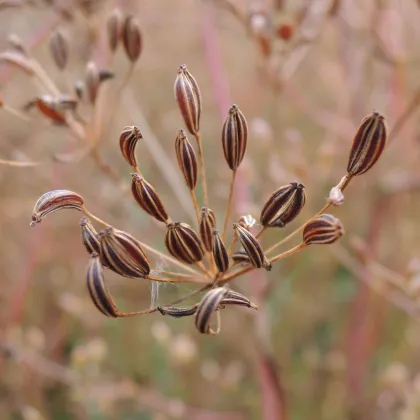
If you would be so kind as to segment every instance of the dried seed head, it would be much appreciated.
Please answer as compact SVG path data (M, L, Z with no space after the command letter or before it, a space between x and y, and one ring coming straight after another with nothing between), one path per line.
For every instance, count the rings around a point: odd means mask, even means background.
M264 267L268 271L272 270L271 264L265 255L261 246L257 239L250 232L238 224L236 222L233 226L244 249L249 258L249 261L253 267L258 268Z
M256 222L255 218L254 218L250 215L243 215L245 216L241 216L238 221L238 224L249 231L252 229Z
M306 201L305 188L303 184L296 182L292 182L289 184L281 187L274 191L266 202L262 209L260 218L261 224L265 227L283 227L294 219L301 211Z
M118 9L114 9L108 18L106 25L107 32L108 42L109 47L112 53L115 53L120 41L122 35L123 17L122 12Z
M225 246L220 235L219 230L213 229L212 252L215 263L217 268L220 273L223 273L227 271L229 267L229 260L227 251Z
M128 164L134 168L138 166L137 161L135 154L135 150L138 140L142 139L143 137L138 127L134 126L126 126L121 133L119 138L120 146L121 151L124 157Z
M181 171L185 179L187 185L190 190L193 190L196 186L198 178L198 167L197 158L194 150L186 135L185 131L181 129L179 131L175 141L175 148L178 164Z
M150 273L150 264L148 259L141 246L140 242L131 235L125 232L110 227L99 233L100 241L100 254L103 264L122 276L129 277L137 277L144 278Z
M84 200L80 195L72 191L66 190L53 190L42 195L37 201L34 206L30 226L34 226L47 216L49 214L62 209L75 209L80 211L84 211Z
M360 175L366 172L374 165L381 155L385 147L388 134L387 126L384 117L377 112L375 112L363 119L355 135L349 157L347 169L348 174L352 176Z
M193 315L196 313L198 305L195 305L189 308L169 307L157 307L158 311L163 315L168 315L172 317L179 318Z
M174 87L175 96L182 116L189 132L194 135L199 132L199 127L202 103L201 98L201 94L197 82L188 70L186 66L183 65L179 67Z
M306 245L317 244L330 244L336 241L342 237L344 233L344 228L340 220L333 216L329 214L323 214L310 220L305 226L303 232L303 240Z
M195 317L195 324L199 332L205 334L217 335L220 330L220 324L215 332L211 327L210 323L213 312L217 311L221 302L228 292L228 289L223 287L219 287L210 290L204 295L202 299L198 305Z
M132 63L136 62L140 55L142 48L142 36L140 30L139 25L136 19L132 16L127 16L124 22L122 30L122 39L125 51L127 56Z
M80 221L81 230L82 238L83 243L87 250L90 256L93 252L100 253L100 239L98 234L91 222L87 217L82 217Z
M250 260L247 254L244 250L240 250L240 251L235 252L232 256L233 261L238 264L241 263L249 263L250 265Z
M337 186L336 186L331 189L328 200L331 204L335 206L339 206L343 204L344 202L344 195L341 189Z
M100 257L96 252L92 252L87 271L87 286L92 301L98 310L106 316L117 318L119 315L119 311L115 305L104 281L103 269Z
M167 223L168 215L166 210L159 196L151 184L146 181L143 177L136 173L132 173L132 192L133 196L142 209L155 218L161 222Z
M188 264L192 264L202 260L204 252L197 234L187 223L175 222L167 225L167 229L165 235L165 244L170 254L179 260Z
M202 242L205 248L208 252L212 252L212 234L213 230L216 226L216 220L214 212L210 208L203 206L201 209L200 230L200 234Z
M51 55L56 65L59 70L64 70L67 64L68 58L68 44L67 39L63 36L61 32L57 30L52 34L50 38L50 42L49 46Z
M86 67L85 80L85 85L88 97L91 104L94 104L96 99L100 83L99 71L95 63L89 62Z
M247 146L248 129L247 122L243 114L236 105L232 105L229 111L226 119L223 125L222 132L222 141L224 154L227 164L231 170L236 170L241 163L245 154Z
M239 293L232 290L228 290L228 292L223 298L220 302L219 306L222 308L226 305L235 305L244 306L249 308L258 309L258 306L250 301L247 297Z

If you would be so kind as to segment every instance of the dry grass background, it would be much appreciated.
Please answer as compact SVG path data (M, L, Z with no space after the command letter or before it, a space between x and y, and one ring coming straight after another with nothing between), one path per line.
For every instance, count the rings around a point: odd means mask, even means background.
M313 247L273 267L272 273L256 273L234 281L260 303L259 312L225 311L222 332L218 337L200 336L189 320L172 320L158 314L130 319L115 320L102 317L90 301L85 287L85 269L88 257L80 241L79 213L59 211L32 230L28 226L33 204L40 194L61 187L82 193L91 210L104 219L163 250L162 232L136 205L130 194L120 190L89 157L76 164L47 163L33 168L1 167L0 247L0 418L5 419L291 419L296 420L383 419L414 420L420 418L420 305L419 214L419 118L414 106L374 169L351 183L343 206L332 210L346 227L346 238L331 247ZM266 10L276 24L291 24L299 44L276 39L272 58L263 58L254 34L220 0L125 1L116 5L138 17L144 37L144 50L110 125L101 139L100 152L127 187L132 177L118 149L118 134L125 125L137 124L145 134L144 119L156 139L175 164L174 141L177 129L183 124L172 93L177 66L186 63L201 87L204 102L202 129L212 207L221 220L228 192L230 173L223 158L220 136L222 120L231 103L237 103L249 120L251 135L236 194L236 212L257 215L266 197L275 188L297 178L307 186L308 202L297 224L317 211L345 172L352 137L361 119L375 108L386 116L391 129L419 95L419 4L413 0L364 0L237 1L240 11ZM103 25L115 3L100 1L92 14L83 13L80 5L90 2L55 2L60 8L68 4L74 19L66 21L53 5L37 1L34 5L0 10L0 49L8 49L7 35L17 33L61 88L83 77L86 61L93 60L101 66L106 65ZM0 157L12 160L50 160L54 154L72 152L81 146L63 127L53 126L34 110L29 113L33 121L27 124L0 110ZM140 143L137 154L142 171L161 194L174 219L187 217L161 170L167 167ZM1 93L6 104L19 109L40 92L23 73L2 64L0 68ZM121 307L136 309L150 306L150 286L141 281L109 276L109 286ZM49 54L47 38L55 26L60 28L70 41L71 55L65 78L57 71ZM115 60L116 81L109 82L114 89L126 70L128 62L120 49ZM186 287L168 285L160 288L158 300L164 302L179 295ZM264 243L272 244L286 234L283 230L273 230L264 236Z

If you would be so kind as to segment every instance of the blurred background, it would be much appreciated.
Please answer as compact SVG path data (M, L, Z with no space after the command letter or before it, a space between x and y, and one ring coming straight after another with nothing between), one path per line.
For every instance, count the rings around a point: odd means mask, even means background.
M416 0L281 0L75 1L0 1L0 50L37 61L63 95L75 97L73 84L84 80L88 61L114 72L115 77L101 84L98 100L113 116L103 121L96 154L85 153L87 140L77 139L68 127L54 123L36 107L24 108L39 95L52 94L8 55L0 55L0 183L1 190L0 305L0 419L56 419L183 419L216 420L232 419L331 420L349 419L420 420L420 321L419 190L420 186L418 105L420 101L419 63L420 7ZM145 137L136 150L141 172L156 188L174 219L192 223L193 208L175 162L174 139L183 122L172 93L177 67L186 64L201 88L204 103L201 122L211 206L220 221L224 215L231 174L222 155L221 125L231 104L238 104L248 120L250 134L246 158L240 167L235 192L235 217L249 213L258 219L262 204L273 190L296 179L306 184L307 203L298 220L283 230L273 228L263 235L262 244L270 246L322 208L331 188L345 175L352 138L362 118L376 109L385 115L392 135L384 155L371 171L355 179L345 192L345 204L331 210L345 225L346 237L333 246L313 246L274 266L270 273L256 271L232 283L261 306L259 311L225 309L221 334L216 337L199 335L191 318L173 319L157 313L128 319L109 319L100 314L90 300L84 279L89 257L81 242L78 211L56 212L34 228L29 228L32 207L39 196L50 189L71 189L81 194L92 213L163 252L163 230L138 207L130 194L131 171L119 151L118 138L123 126L137 124ZM119 307L127 311L150 307L152 297L161 305L196 288L192 285L152 287L147 281L122 278L107 272L107 283ZM113 57L107 45L106 21L116 7L124 14L134 14L143 34L143 49L129 79L129 61L121 46ZM59 71L50 53L49 38L58 29L69 43L68 65ZM94 109L85 99L77 109L86 121L94 120ZM154 266L167 269L165 262L152 259Z

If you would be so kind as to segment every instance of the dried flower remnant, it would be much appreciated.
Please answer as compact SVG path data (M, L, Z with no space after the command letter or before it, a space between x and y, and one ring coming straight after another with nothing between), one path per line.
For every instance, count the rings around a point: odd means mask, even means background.
M75 209L80 211L84 211L84 199L78 194L69 190L53 190L42 195L35 204L32 214L32 220L29 226L34 226L47 216L49 214L62 209Z
M141 53L142 47L142 37L138 22L133 16L127 16L124 22L122 30L122 39L125 51L127 56L132 63L135 63L138 59Z
M131 166L135 169L138 165L135 153L136 146L138 141L143 138L142 134L137 126L126 126L121 133L119 139L120 148L123 156L130 166Z
M136 173L132 173L132 192L133 196L137 202L142 208L143 210L156 219L161 222L166 223L168 222L168 215L166 210L159 196L151 184L146 181L143 177Z
M230 169L234 171L238 168L242 161L246 151L248 135L248 129L247 122L243 114L237 106L233 104L229 111L226 119L223 125L222 132L222 142L225 159Z
M344 195L341 189L337 186L336 186L331 189L328 200L331 204L335 206L339 206L343 204L344 202Z
M214 212L209 208L204 205L201 209L200 230L200 234L202 242L205 248L208 252L212 252L212 234L213 230L216 226L216 220Z
M249 231L253 228L256 222L255 218L253 216L249 215L244 215L240 217L238 221L238 224Z
M296 182L292 182L289 184L281 187L274 191L266 202L262 209L260 218L261 224L265 227L283 227L297 217L302 209L306 201L305 188L303 184Z
M100 241L100 256L103 264L122 276L137 278L145 278L150 272L150 264L148 259L141 246L140 242L131 235L125 232L109 227L99 233Z
M305 226L303 232L303 240L306 245L317 244L329 244L333 243L342 237L344 233L344 228L340 220L333 216L329 214L323 214L310 220Z
M108 45L112 53L116 51L120 42L122 35L123 19L123 15L119 9L114 9L108 18L106 25L108 41Z
M175 141L175 148L178 164L187 185L190 190L195 189L197 183L198 177L198 164L196 155L193 147L189 141L184 130L180 129Z
M165 244L170 254L179 260L188 264L193 264L203 260L204 252L197 234L188 224L180 222L175 222L167 224L167 229L165 235Z
M93 226L90 220L86 217L82 217L80 221L81 231L82 237L82 241L90 256L93 252L100 253L100 240L99 235Z
M200 91L197 82L188 70L186 66L183 65L179 67L177 76L174 87L175 96L182 116L189 132L194 135L198 134L202 104Z
M50 52L53 59L56 65L59 70L64 70L67 64L68 58L68 44L67 40L60 31L55 31L52 35L50 39Z
M262 267L269 271L271 270L271 264L267 258L264 253L261 245L255 237L248 231L238 224L236 222L233 226L244 249L244 250L249 258L251 265L256 268L260 268Z
M213 231L212 250L213 258L219 273L223 273L227 271L229 267L229 259L227 251L222 239L218 230L214 229Z
M364 118L359 127L355 135L351 149L348 162L347 171L350 176L355 176L360 175L368 171L377 161L380 157L385 147L387 141L388 131L385 119L382 115L377 112L375 112Z

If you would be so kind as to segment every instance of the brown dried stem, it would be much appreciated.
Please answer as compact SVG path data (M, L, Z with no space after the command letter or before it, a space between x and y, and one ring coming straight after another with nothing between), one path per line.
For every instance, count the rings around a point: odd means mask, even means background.
M205 163L202 145L201 135L199 131L198 133L194 135L195 138L197 142L199 155L200 164L201 180L203 192L204 200L204 204L209 207L209 202L207 184L206 176Z

